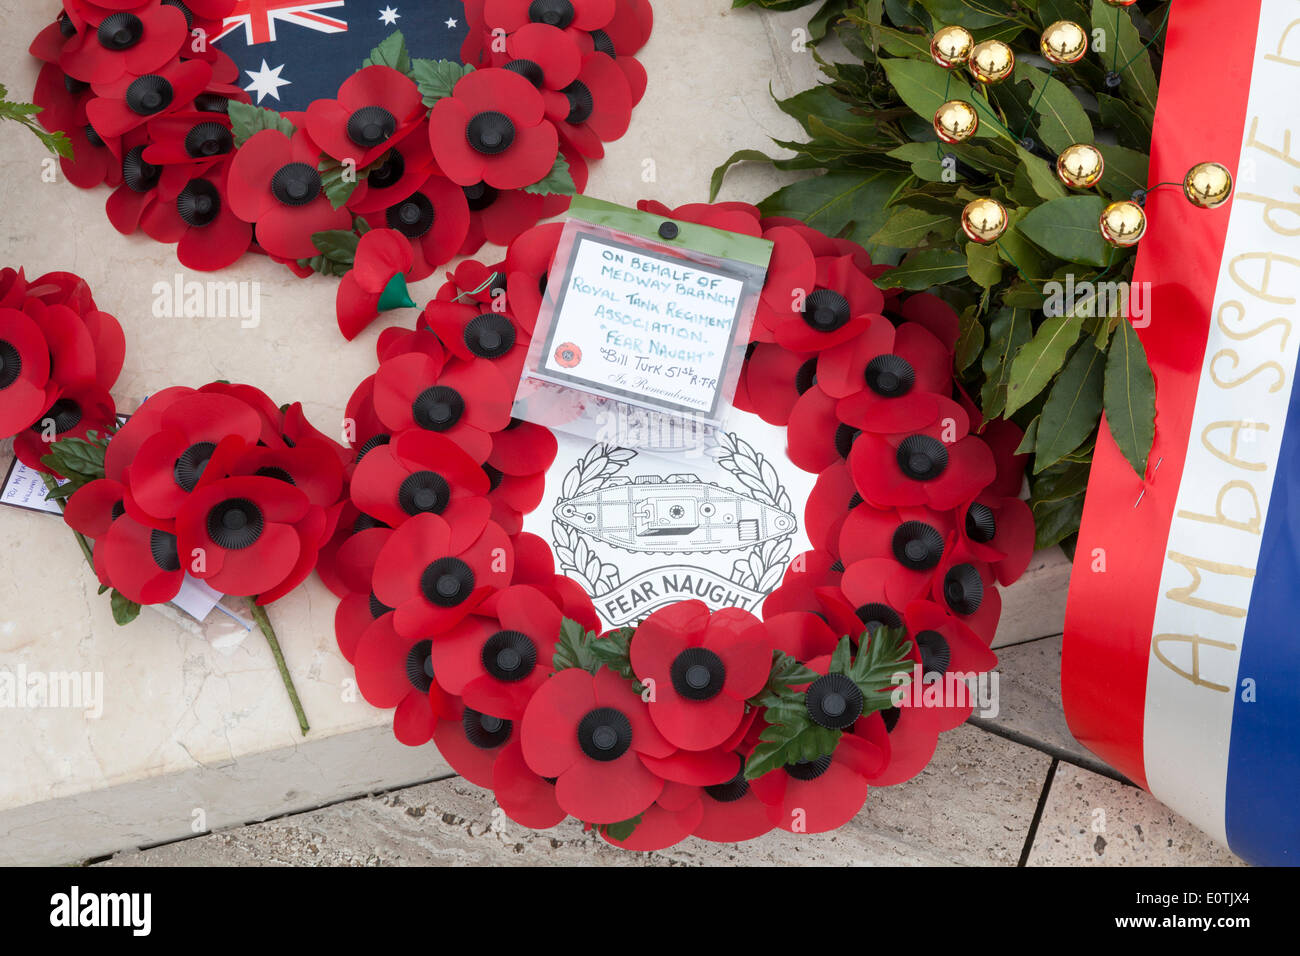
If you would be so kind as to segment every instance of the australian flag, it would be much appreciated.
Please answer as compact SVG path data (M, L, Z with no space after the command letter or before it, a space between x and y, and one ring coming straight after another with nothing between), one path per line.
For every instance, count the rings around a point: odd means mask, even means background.
M294 0L238 0L215 43L232 58L240 69L239 85L249 92L254 104L281 111L304 110L314 99L333 98L342 82L360 67L371 51L398 29L404 34L411 57L459 60L459 48L467 32L463 0L326 0L317 3Z

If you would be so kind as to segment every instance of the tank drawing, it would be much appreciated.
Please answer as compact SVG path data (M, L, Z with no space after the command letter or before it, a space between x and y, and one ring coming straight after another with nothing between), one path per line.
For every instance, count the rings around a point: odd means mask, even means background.
M797 526L794 515L689 473L666 476L642 475L633 480L626 476L615 476L597 490L557 502L552 513L558 521L594 539L626 551L650 553L718 552L744 549L791 534Z

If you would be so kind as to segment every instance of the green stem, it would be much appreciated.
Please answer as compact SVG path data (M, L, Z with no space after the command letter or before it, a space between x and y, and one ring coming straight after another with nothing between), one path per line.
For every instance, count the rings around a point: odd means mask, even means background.
M1038 92L1030 105L1026 119L1018 138L1023 141L1025 134L1030 126L1038 104L1044 94L1047 87L1048 83L1053 76L1055 71L1055 65L1053 64L1046 78L1039 88Z
M85 557L92 570L94 569L94 562L92 549L87 538L83 534L71 528ZM48 491L54 491L59 487L53 476L41 471L41 478ZM66 506L63 499L55 499L61 511L66 511Z
M298 696L273 627L264 607L256 603L255 598L250 596L246 600L254 619L265 637L269 646L297 717L302 735L306 736L310 728L301 702Z

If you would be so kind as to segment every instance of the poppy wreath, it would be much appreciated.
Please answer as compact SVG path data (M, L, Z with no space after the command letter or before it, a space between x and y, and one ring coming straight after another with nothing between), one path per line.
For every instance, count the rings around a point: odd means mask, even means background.
M777 828L809 834L841 827L861 809L871 787L902 783L927 766L941 734L968 719L974 698L969 683L997 665L991 646L1001 607L997 588L1023 573L1033 548L1033 519L1021 497L1024 463L1014 425L985 421L952 374L960 317L937 295L877 287L883 272L860 245L738 203L668 207L642 201L643 212L766 238L775 246L734 404L787 431L790 459L818 477L804 513L812 550L796 557L758 616L690 601L664 607L636 625L604 633L590 598L574 580L558 575L548 542L523 530L523 516L539 506L558 444L546 428L511 418L512 401L563 225L544 223L520 233L497 263L466 260L450 273L413 328L387 327L377 339L378 369L355 389L346 412L352 436L347 505L318 563L321 577L339 597L335 636L367 702L393 711L393 734L408 746L434 742L454 771L494 792L501 809L522 825L546 829L574 816L614 845L635 850L661 849L689 836L734 843ZM370 303L407 261L397 236L376 229L358 245L355 294Z
M116 229L176 245L181 264L204 272L227 267L248 251L266 254L301 276L348 274L360 239L375 224L396 230L406 242L404 278L422 279L457 255L472 255L486 242L505 245L527 228L568 208L569 197L586 187L588 161L603 156L604 144L623 135L646 86L646 72L633 56L648 40L653 18L648 0L464 0L468 31L459 62L411 58L400 31L388 37L340 87L335 99L316 100L303 112L280 113L251 105L232 58L208 43L234 9L236 0L63 0L61 13L32 43L30 53L43 62L33 96L45 129L65 133L73 154L60 160L67 180L82 188L111 187L105 210ZM375 301L376 311L407 303L396 291ZM350 337L360 330L355 319L343 330Z

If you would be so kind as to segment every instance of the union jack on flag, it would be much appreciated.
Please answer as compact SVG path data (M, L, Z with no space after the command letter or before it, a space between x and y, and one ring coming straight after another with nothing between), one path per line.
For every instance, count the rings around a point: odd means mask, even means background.
M251 45L276 41L276 21L280 20L323 33L339 33L348 31L348 23L336 18L323 15L315 11L330 8L342 8L347 0L326 0L322 2L301 3L294 0L237 0L231 14L225 19L222 31L216 39L220 39L242 27L246 32L247 43Z
M215 41L218 48L231 57L241 72L238 84L250 93L255 104L283 111L305 110L314 99L334 98L342 82L360 67L373 49L398 30L402 31L412 57L459 60L459 48L467 33L464 0L268 0L237 0Z

